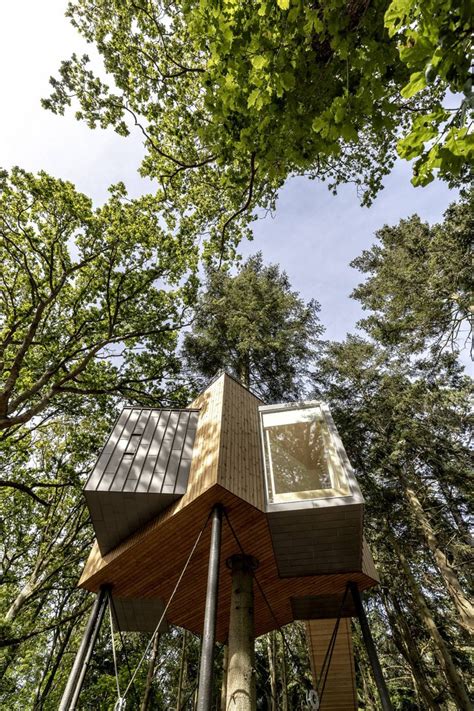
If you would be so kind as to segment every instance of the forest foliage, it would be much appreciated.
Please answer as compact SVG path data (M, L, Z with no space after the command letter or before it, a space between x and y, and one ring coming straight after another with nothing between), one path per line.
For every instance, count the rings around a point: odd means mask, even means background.
M80 490L121 405L185 406L213 372L225 367L269 401L321 397L329 402L367 502L366 530L383 583L367 600L371 621L395 709L471 709L467 688L473 676L468 652L473 623L469 408L473 382L463 373L458 352L472 332L472 193L466 190L439 225L427 225L415 216L379 230L374 246L353 261L365 279L353 293L366 312L358 333L339 343L323 343L318 301L303 302L279 267L265 264L258 254L236 268L229 263L255 217L274 207L279 187L293 174L327 181L333 191L342 183L354 183L369 206L398 155L413 161L413 183L423 186L437 175L454 187L468 183L472 151L472 76L470 68L469 4L464 1L338 0L308 4L295 0L222 1L75 0L69 4L68 17L104 60L103 72L78 55L63 62L44 106L59 114L72 105L79 120L126 135L135 129L142 134L146 152L139 172L155 180L156 193L131 200L122 184L111 187L109 199L99 208L66 181L17 169L0 173L0 521L2 539L0 581L0 704L7 709L56 709L92 600L75 585L94 536ZM197 678L199 640L174 628L152 648L130 692L132 708L172 709L178 695L191 708ZM290 709L302 704L310 681L303 630L297 625L285 631L289 646L277 632L257 642L258 707ZM110 709L117 701L110 634L105 628L88 672L80 707ZM116 636L122 689L147 645L145 635ZM377 709L376 692L356 626L358 695L361 708ZM218 699L224 650L216 658L215 695Z
M327 181L332 190L345 183L355 183L365 204L370 204L398 155L413 162L413 183L425 186L436 174L455 186L467 182L473 154L470 4L465 0L432 0L422 3L411 0L333 0L306 4L298 0L259 0L255 3L207 0L176 2L164 0L72 0L67 13L76 30L100 53L99 65L87 56L74 55L61 63L58 76L51 79L52 93L42 104L60 115L72 106L78 119L93 127L112 128L121 136L137 130L144 139L145 155L139 171L159 183L156 199L166 216L181 229L203 233L211 244L227 254L254 217L254 209L270 209L284 180L294 174Z
M322 343L317 302L305 303L292 289L286 275L257 255L233 270L210 270L183 344L158 307L152 342L148 328L132 336L133 352L149 354L143 359L125 361L119 367L138 369L148 404L185 404L214 368L224 367L272 401L300 397L319 397L328 400L366 499L366 531L383 584L368 600L371 621L395 709L469 709L468 686L471 675L469 644L473 626L470 517L470 440L469 403L473 384L459 366L457 348L470 325L467 300L469 274L466 241L471 225L469 194L448 209L443 223L429 227L416 216L379 231L375 245L354 262L366 278L354 293L369 313L361 325L366 329L340 343ZM69 398L55 391L39 413L4 428L2 443L2 630L1 703L10 708L56 709L91 599L76 587L78 575L94 537L80 490L117 410L123 402L142 402L142 389L122 387L119 370L90 358L92 368L67 381L85 390ZM37 212L31 210L31 191L51 179L18 173L12 177L26 194L15 196L11 181L5 184L8 210L16 205L16 230L2 229L5 246L19 245L31 271L18 277L18 301L3 300L3 337L13 345L5 350L4 373L12 372L41 302L48 299L66 271L82 259L69 238L61 242L55 229L62 218L79 242L98 219L67 184L49 182L54 200L38 197ZM148 656L130 692L132 708L172 708L178 692L191 703L197 679L198 639L173 629ZM100 334L111 315L107 298L67 311L75 296L82 281L65 280L64 308L47 308L20 364L14 390L18 399L46 372L45 363L55 364L55 343L85 330ZM259 707L299 707L311 682L303 631L298 625L285 630L288 647L274 634L257 642ZM112 708L116 698L110 634L106 624L85 683L81 707ZM121 685L123 689L146 644L146 635L128 634L117 640ZM376 710L376 694L363 648L356 629L358 691L361 704ZM157 374L146 371L150 349L160 347L173 354L175 372L164 371L156 389L146 390ZM126 314L140 319L141 282L132 274ZM98 251L111 281L125 279L123 270L112 271L107 240ZM65 217L64 189L84 222ZM73 367L67 364L52 371L51 384L66 376ZM215 695L218 699L223 650L216 659ZM88 290L105 277L96 267L86 281ZM37 395L24 399L24 411L45 400ZM456 278L459 299L453 299L448 286ZM40 248L38 236L44 229L49 251ZM130 322L124 318L123 343L126 349ZM409 298L414 284L419 283L420 299ZM82 359L83 340L70 352ZM440 248L441 236L452 246L446 253ZM151 238L150 251L161 239L159 231ZM188 283L180 280L185 307ZM141 269L140 242L133 252ZM18 216L25 206L30 210L23 222ZM166 264L166 249L154 264ZM153 304L160 304L162 281ZM15 336L10 338L15 313Z

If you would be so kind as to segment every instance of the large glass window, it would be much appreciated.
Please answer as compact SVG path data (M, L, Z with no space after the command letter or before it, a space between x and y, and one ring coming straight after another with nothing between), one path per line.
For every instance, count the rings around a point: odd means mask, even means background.
M286 501L334 496L345 496L350 493L345 474L321 406L312 406L294 408L270 409L261 408L262 419L267 487L270 501Z

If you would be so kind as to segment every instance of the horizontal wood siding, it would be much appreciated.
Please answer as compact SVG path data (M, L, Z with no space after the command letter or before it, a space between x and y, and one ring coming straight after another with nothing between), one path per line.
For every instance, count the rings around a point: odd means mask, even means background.
M357 701L355 683L355 672L350 619L341 619L333 654L320 707L320 711L357 711ZM316 681L320 676L323 663L334 628L336 619L310 621L306 623L307 637L314 683L316 689Z
M268 517L276 559L280 573L283 577L322 574L360 569L362 556L362 504L352 504L336 506L294 510L289 506L286 512L269 512Z

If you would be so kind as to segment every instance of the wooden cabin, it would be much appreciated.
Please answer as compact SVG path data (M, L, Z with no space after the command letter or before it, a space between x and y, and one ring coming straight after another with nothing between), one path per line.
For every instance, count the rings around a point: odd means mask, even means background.
M313 620L308 630L311 650L321 641L338 613L347 583L353 580L362 591L378 583L372 558L363 538L363 498L326 404L317 402L267 406L228 374L221 374L186 410L126 408L118 419L86 485L85 495L97 537L79 584L89 591L98 591L102 584L110 584L122 618L116 621L122 629L149 631L151 618L156 622L174 587L199 531L205 529L180 585L180 590L167 610L166 622L201 635L204 616L210 527L205 525L214 504L222 504L225 514L222 538L216 639L225 643L228 633L231 579L224 561L242 550L258 559L255 596L255 632L257 636L297 619ZM340 643L338 655L353 670L351 645ZM349 602L343 611L344 619L355 614ZM313 666L317 669L319 652L313 651Z

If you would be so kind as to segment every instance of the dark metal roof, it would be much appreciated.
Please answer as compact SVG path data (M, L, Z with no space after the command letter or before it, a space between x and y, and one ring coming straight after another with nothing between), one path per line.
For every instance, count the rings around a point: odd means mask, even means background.
M100 550L104 554L186 492L199 411L195 410L153 409L128 407L122 411L100 456L85 486L84 491L95 530Z

